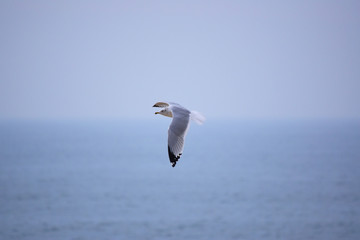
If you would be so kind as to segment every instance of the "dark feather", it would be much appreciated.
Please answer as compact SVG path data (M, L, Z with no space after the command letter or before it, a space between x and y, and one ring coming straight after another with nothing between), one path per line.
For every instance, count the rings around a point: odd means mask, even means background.
M171 151L169 145L168 148L169 159L172 164L172 167L176 167L175 166L177 162L180 158L180 156L181 154L177 155L179 156L175 156L173 152Z

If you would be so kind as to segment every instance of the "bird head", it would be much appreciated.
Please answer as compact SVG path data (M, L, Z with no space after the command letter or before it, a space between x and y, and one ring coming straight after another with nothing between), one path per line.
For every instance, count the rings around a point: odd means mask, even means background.
M169 117L173 117L172 112L167 108L162 109L161 111L157 112L155 112L155 114L159 114Z

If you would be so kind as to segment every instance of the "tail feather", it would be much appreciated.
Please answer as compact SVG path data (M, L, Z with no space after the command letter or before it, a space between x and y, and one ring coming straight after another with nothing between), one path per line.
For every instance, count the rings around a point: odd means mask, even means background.
M200 113L196 111L191 111L191 112L190 116L191 120L195 121L196 123L200 125L204 123L205 119L205 117Z

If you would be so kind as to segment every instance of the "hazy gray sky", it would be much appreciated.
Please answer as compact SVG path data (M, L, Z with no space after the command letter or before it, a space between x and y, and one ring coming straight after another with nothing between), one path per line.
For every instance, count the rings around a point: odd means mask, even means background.
M189 108L198 110L209 118L227 117L250 118L360 118L360 1L165 1L4 1L0 1L0 118L152 118L154 110L150 107L157 101L175 101Z

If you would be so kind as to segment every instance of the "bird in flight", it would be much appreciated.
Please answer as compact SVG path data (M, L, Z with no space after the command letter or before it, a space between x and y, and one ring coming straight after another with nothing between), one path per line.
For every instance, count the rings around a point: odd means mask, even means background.
M176 103L168 102L158 102L152 106L155 107L164 108L158 112L155 112L155 114L160 114L168 117L173 118L168 130L168 151L170 162L174 168L182 153L184 146L184 139L187 133L188 127L189 129L190 119L201 125L205 121L205 117L199 113L195 111L191 111L187 109Z

